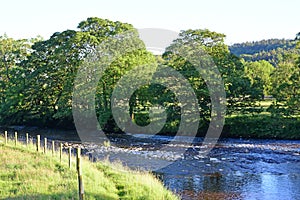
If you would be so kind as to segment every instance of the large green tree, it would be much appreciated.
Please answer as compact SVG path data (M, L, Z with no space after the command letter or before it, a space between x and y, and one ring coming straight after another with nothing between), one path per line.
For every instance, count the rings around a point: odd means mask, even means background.
M263 61L250 62L246 62L244 63L245 67L245 71L246 75L250 78L252 86L255 88L256 88L265 96L267 96L268 95L271 88L271 81L270 76L272 72L273 72L275 68L267 61L261 60Z
M70 30L54 33L49 40L35 42L33 46L31 55L16 64L21 69L22 73L20 72L22 78L18 77L19 84L9 90L20 98L10 97L18 101L11 101L10 107L14 107L16 111L20 112L20 115L16 115L12 112L2 115L4 121L8 122L8 118L13 120L8 123L26 123L39 125L66 126L73 126L72 109L72 94L74 86L74 81L78 69L84 62L87 55L96 51L99 44L103 43L109 38L128 31L133 33L134 37L138 37L137 32L132 25L98 18L90 18L78 24L78 31ZM119 78L131 68L136 65L147 63L155 60L151 53L147 53L145 47L134 52L130 52L111 63L111 67L105 72L105 76L100 81L97 90L97 102L96 109L100 119L104 119L103 125L111 118L110 107L110 94ZM101 115L108 116L106 118Z
M196 93L198 97L200 107L204 109L206 116L209 112L210 99L205 82L201 76L194 70L189 61L173 52L177 47L186 43L197 43L199 48L212 58L213 62L217 66L225 85L224 85L227 97L228 107L228 112L230 113L240 111L246 111L245 107L250 105L253 100L259 96L256 90L251 87L250 79L246 76L243 64L239 58L230 53L228 46L224 43L225 35L223 34L207 30L201 30L189 30L183 31L179 34L179 38L174 41L164 54L167 64L180 71L188 78L193 87L196 88ZM190 49L190 52L199 51L199 49Z

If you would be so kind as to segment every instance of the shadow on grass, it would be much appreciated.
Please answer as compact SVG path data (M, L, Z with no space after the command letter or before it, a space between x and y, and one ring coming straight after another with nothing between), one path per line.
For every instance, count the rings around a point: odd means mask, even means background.
M73 200L79 199L77 195L78 195L77 191L75 191L71 193L64 193L46 194L27 195L21 195L17 197L4 197L6 198L1 197L0 199L11 200L64 200L75 199ZM89 199L106 200L112 200L117 198L112 198L111 196L103 194L94 194L89 193L85 194L85 199Z

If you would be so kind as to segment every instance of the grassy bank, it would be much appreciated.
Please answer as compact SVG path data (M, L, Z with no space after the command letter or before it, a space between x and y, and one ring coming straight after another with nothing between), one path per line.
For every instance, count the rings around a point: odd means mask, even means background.
M52 156L50 152L47 154L37 153L33 145L26 147L20 144L15 147L12 142L5 146L1 136L0 139L0 199L78 199L77 194L77 175L74 162L69 170L66 154L60 163L59 156ZM98 163L90 163L87 159L83 159L82 163L83 177L85 193L85 199L101 199L105 200L116 199L151 199L155 200L172 199L177 199L179 198L163 187L161 183L150 174L145 172L139 172L130 170L117 163L114 164L106 162Z

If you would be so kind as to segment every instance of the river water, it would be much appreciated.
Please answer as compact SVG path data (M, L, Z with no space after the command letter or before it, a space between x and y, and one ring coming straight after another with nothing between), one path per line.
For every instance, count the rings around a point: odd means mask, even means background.
M164 184L168 187L182 194L184 199L276 199L300 199L300 147L299 142L291 141L245 140L240 140L228 139L225 141L221 141L210 153L207 158L199 159L181 160L163 169L159 170L163 177Z
M132 168L150 170L160 178L166 187L180 195L182 199L249 199L295 200L300 199L300 141L280 140L269 140L221 139L208 154L203 154L209 147L202 144L203 138L195 138L192 144L186 142L191 138L183 137L174 142L172 137L161 136L157 136L149 138L144 135L128 135L122 136L110 135L111 145L107 145L88 143L83 144L84 152L95 160L99 160L107 158L113 161L117 160ZM38 133L51 139L60 140L72 143L81 143L75 132L67 132L39 130L40 131L31 131L33 136ZM107 142L107 137L102 139Z

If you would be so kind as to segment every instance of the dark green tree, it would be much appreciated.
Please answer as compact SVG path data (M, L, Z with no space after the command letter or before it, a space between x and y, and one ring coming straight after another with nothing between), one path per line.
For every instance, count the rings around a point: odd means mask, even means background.
M18 85L11 87L10 92L20 97L18 98L11 96L10 105L5 107L8 109L10 107L15 108L13 112L8 112L3 116L3 120L13 119L9 123L20 123L51 126L73 127L72 108L72 94L74 86L74 80L77 74L79 67L83 64L86 57L91 53L96 51L98 45L104 42L109 38L128 31L133 32L135 37L138 37L137 32L132 25L119 22L114 22L109 20L96 18L89 18L78 25L78 31L70 30L54 33L49 40L35 42L33 46L31 55L26 58L21 60L17 65L22 69L22 73L17 72L24 78L18 78ZM104 124L111 118L110 107L110 96L114 86L121 76L134 66L154 61L154 57L146 51L145 47L135 52L130 52L116 60L112 63L110 68L105 72L105 76L100 80L96 94L98 100L96 105L97 113ZM20 115L15 115L15 112L20 112ZM106 118L101 115L108 116ZM9 75L13 74L10 71Z

